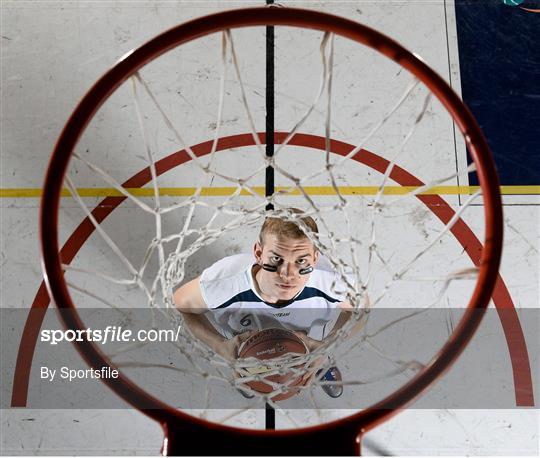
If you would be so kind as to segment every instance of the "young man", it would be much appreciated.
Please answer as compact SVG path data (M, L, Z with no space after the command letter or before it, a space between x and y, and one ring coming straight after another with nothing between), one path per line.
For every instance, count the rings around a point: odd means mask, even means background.
M348 317L350 306L345 300L343 284L337 273L317 267L319 253L313 244L296 223L278 218L267 218L262 226L259 237L253 248L253 254L241 254L224 258L205 270L201 276L185 284L174 293L174 300L192 334L226 359L235 360L240 344L256 331L276 327L288 329L296 333L311 351L319 347L330 334L341 327ZM332 367L324 375L316 374L326 381L341 381L341 375L337 367ZM341 385L321 385L325 393L334 398L341 396L343 389ZM314 233L319 231L312 217L301 217L302 222ZM291 209L292 213L301 214L301 210ZM341 286L342 291L335 291Z

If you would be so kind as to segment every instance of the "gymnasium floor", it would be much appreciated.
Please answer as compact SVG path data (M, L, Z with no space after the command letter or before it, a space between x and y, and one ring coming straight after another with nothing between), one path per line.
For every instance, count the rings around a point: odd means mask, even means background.
M465 380L456 393L493 390L502 396L491 408L483 402L449 402L450 407L438 408L429 402L401 413L365 436L363 454L418 455L535 455L539 454L538 361L539 258L538 254L540 173L537 133L540 62L533 52L533 31L540 19L540 5L531 0L512 7L499 0L485 0L473 5L464 1L327 1L285 1L284 6L316 9L362 22L390 36L419 55L460 93L477 118L493 151L501 181L504 206L504 249L500 273L504 285L471 346L483 355L482 364L469 373L472 357L437 385L433 400L452 392L452 383ZM158 454L162 439L162 428L135 410L105 406L109 395L104 385L94 387L98 408L78 408L77 392L70 392L61 408L52 408L63 392L49 392L40 386L39 368L42 363L78 357L72 349L52 356L41 347L29 352L24 330L26 309L50 305L42 283L38 229L39 199L50 155L68 117L89 87L125 54L173 25L202 15L265 2L157 1L2 1L1 222L2 226L1 309L24 309L18 326L4 332L1 375L2 455L75 455ZM166 58L146 74L167 109L177 105L192 146L213 139L220 69L209 64L219 53L218 39L188 49L181 66L169 72ZM455 174L443 197L455 208L461 208L476 180L466 173L468 155L451 122L435 107L428 112L428 128L411 141L417 152L397 162L427 180ZM391 66L370 67L346 59L347 47L336 64L336 101L333 107L332 138L352 145L365 131L357 121L358 107L344 94L357 83L361 91L379 90L365 108L368 117L380 118L386 105L400 96L391 85L402 76ZM317 90L318 77L311 78L319 55L310 32L299 38L276 32L276 41L282 60L276 63L276 131L287 131ZM135 116L122 111L129 94L124 87L114 101L117 111L105 106L79 148L94 153L93 159L122 182L143 168ZM252 62L242 62L244 82L253 105L258 130L264 130L264 42L243 40L240 33L236 42L240 55L254 56ZM121 249L135 257L145 255L139 240L152 222L140 222L135 204L118 209L106 227L119 233L128 228ZM206 250L189 266L191 277L222 256L250 250L256 232L252 226ZM224 113L222 137L250 132L241 114L241 96L233 84L233 100ZM63 198L61 209L61 241L65 242L84 217L73 199ZM83 199L90 208L104 197L92 189L104 186L82 166L74 166L78 188L89 190ZM224 153L217 163L233 175L251 166L250 156L239 147ZM401 208L414 227L407 239L411 245L425 232L434 231L430 218L405 206ZM198 186L189 164L171 172L159 185L165 188ZM148 125L152 146L164 155L174 149L170 133L158 123ZM94 241L78 254L106 271L118 266L100 257L107 248ZM339 179L351 186L379 184L361 166L353 165ZM324 164L310 161L307 149L298 148L298 154L284 164L307 175ZM481 199L468 207L462 218L480 239L483 232ZM264 429L264 410L250 410L235 419L236 424ZM324 115L317 111L314 123L303 126L305 133L324 136ZM385 138L379 138L370 146L378 155L390 157ZM517 310L512 324L500 319L496 311L506 308ZM390 223L378 233L382 240L397 237ZM360 224L366 216L361 210L352 213L353 224ZM297 79L286 79L284 71L297 65ZM446 260L462 249L450 243ZM277 414L276 427L286 427L288 419ZM142 103L148 117L156 116L148 101ZM292 414L299 421L310 416L308 410ZM361 86L370 77L379 87ZM31 354L25 367L21 362L21 354ZM302 200L296 196L289 203L302 206ZM323 180L314 184L319 189L330 184ZM86 285L100 289L96 278ZM401 216L390 211L388 221ZM326 407L326 416L333 417L332 408ZM208 186L226 186L218 180ZM245 195L238 202L250 203ZM205 93L196 92L205 83Z

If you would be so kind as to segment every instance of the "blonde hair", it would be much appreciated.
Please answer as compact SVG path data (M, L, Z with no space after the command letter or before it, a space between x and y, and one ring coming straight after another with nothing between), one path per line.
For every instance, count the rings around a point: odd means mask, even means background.
M307 237L306 233L301 229L299 225L295 222L280 218L274 217L267 217L264 222L260 231L259 238L261 245L264 241L264 237L267 235L275 235L278 239L289 238L297 240ZM299 218L308 229L312 232L317 233L318 229L316 222L311 216L305 216ZM288 211L296 215L301 215L305 212L296 208L289 208Z

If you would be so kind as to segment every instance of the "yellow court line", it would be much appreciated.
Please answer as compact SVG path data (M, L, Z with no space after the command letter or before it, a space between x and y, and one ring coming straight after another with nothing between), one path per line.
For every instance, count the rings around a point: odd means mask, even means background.
M477 186L436 186L419 194L424 195L469 195L474 193L480 188ZM0 192L0 198L39 198L42 194L42 188L2 188ZM116 189L112 188L78 188L77 192L82 197L116 197L124 195ZM500 186L501 195L540 195L540 186ZM374 195L379 191L379 186L343 186L338 188L340 193L344 195ZM196 187L161 187L158 192L162 196L191 196L196 192ZM238 188L232 187L204 187L201 191L201 196L231 196ZM332 186L304 186L305 191L310 195L335 195L336 193ZM389 195L403 195L414 191L418 187L398 186L385 186L383 193ZM125 188L127 192L136 197L152 197L155 189L146 187L144 188ZM281 192L287 195L302 195L299 189L292 190L288 187L276 187L276 192ZM264 187L258 186L250 188L259 195L264 196ZM63 189L61 197L71 197L71 193L67 189ZM239 195L248 196L249 192L243 189Z

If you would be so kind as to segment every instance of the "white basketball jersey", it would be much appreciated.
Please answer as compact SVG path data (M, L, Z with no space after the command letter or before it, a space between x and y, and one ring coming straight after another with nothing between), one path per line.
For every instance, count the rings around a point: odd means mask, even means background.
M228 339L247 331L276 327L297 331L303 331L316 340L323 340L330 333L336 322L340 312L338 304L345 300L343 283L335 272L315 267L303 289L290 301L278 304L267 303L260 297L255 287L251 269L256 262L252 254L240 254L221 259L201 274L200 285L203 298L212 312L206 315L219 332Z

